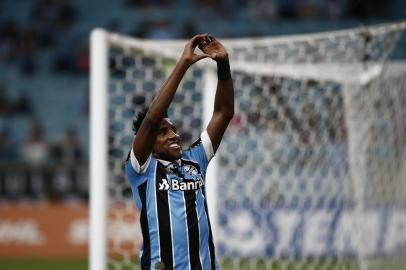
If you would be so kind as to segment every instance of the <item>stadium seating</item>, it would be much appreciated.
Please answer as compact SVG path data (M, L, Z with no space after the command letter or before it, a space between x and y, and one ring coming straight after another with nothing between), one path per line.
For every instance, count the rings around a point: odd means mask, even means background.
M33 14L34 7L40 5L41 1L21 1L3 0L0 4L0 25L11 20L18 24L20 37L23 31L35 30L37 35L32 41L35 47L24 51L18 51L17 55L3 61L0 50L0 85L4 85L7 99L14 102L20 95L26 95L31 103L34 113L30 115L20 115L16 113L9 115L0 115L0 130L9 129L17 146L21 148L33 117L42 124L47 139L51 144L60 141L67 127L76 129L84 155L83 163L87 163L89 135L88 128L88 95L89 87L86 62L89 32L96 27L102 27L129 34L139 34L142 38L154 37L187 38L191 30L197 32L210 32L214 35L224 38L252 36L297 34L333 30L381 22L383 18L371 16L364 18L354 17L343 7L338 18L330 17L323 17L313 14L311 18L302 15L286 16L278 5L278 1L274 1L274 9L265 14L260 13L261 9L245 3L241 9L233 7L227 16L220 15L204 1L174 1L168 6L168 1L152 1L157 5L130 5L131 1L119 1L99 0L96 7L94 1L65 1L71 6L72 18L68 24L57 25L51 32ZM398 20L405 17L406 1L394 0L386 20ZM406 58L406 39L404 36L394 54L394 58L401 59ZM202 11L193 21L191 12L202 5ZM81 63L84 67L79 66L78 60L81 48L86 52ZM51 33L51 45L46 45L40 38L46 37ZM226 1L225 8L232 4L245 2L243 1ZM59 55L66 62L56 62ZM141 27L150 24L149 32ZM329 7L321 6L315 10L325 10ZM168 31L169 36L165 36L163 29ZM14 40L25 44L26 40ZM191 98L202 98L195 94ZM339 19L345 17L346 21Z

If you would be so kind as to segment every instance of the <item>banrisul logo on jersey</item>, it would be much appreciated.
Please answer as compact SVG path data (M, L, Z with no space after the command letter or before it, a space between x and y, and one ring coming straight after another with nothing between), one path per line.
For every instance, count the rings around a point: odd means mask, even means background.
M182 168L182 175L167 174L167 178L162 178L158 185L158 190L167 190L171 189L173 191L181 191L196 190L201 188L204 186L204 182L202 176L194 166L190 165L187 165Z
M160 186L158 186L158 190L169 190L170 188L170 186L168 180L164 178L163 177L161 181L158 185Z
M204 182L202 178L200 176L196 181L194 180L187 180L177 177L173 177L168 180L169 179L162 178L160 183L158 185L158 190L167 190L171 189L173 191L182 191L195 190L199 189L204 186Z
M203 178L198 169L194 166L189 164L184 165L177 168L179 169L171 169L166 172L166 178L162 178L158 183L158 190L186 191L189 190L196 190L204 186Z

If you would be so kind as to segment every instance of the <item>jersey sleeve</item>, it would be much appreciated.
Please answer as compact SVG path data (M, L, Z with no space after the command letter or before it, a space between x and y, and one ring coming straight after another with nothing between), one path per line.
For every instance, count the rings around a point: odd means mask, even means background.
M151 159L151 153L149 156L146 162L141 166L138 161L136 157L135 156L133 149L131 149L130 158L130 162L132 166L132 167L137 173L141 174L145 173L150 163Z
M140 166L132 150L130 154L130 159L126 162L125 167L125 173L127 178L130 183L134 199L138 208L140 208L142 204L141 205L141 200L138 192L138 188L141 184L150 179L153 174L154 169L154 165L157 161L152 157L150 156L144 165Z
M194 161L198 162L203 174L205 174L208 165L210 161L213 157L214 153L211 141L207 131L204 131L196 142L194 142L186 152L186 158L190 158Z
M125 167L125 172L132 186L137 186L143 182L143 179L147 178L150 172L151 163L152 155L150 155L145 163L141 166L136 158L132 149L131 148L130 156L129 160L126 162Z
M206 130L201 134L201 137L202 143L208 162L214 157L214 152L211 140Z

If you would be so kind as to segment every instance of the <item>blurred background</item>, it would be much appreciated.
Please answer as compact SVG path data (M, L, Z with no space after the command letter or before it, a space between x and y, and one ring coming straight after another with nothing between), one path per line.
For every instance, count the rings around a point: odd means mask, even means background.
M89 34L93 28L100 27L134 37L150 39L187 39L197 33L208 32L221 39L228 38L275 36L335 30L406 19L406 1L402 0L257 0L253 1L235 0L214 1L210 0L118 0L114 1L44 0L0 0L0 269L87 269L87 224L89 139ZM394 59L406 59L406 38L402 37L393 54Z

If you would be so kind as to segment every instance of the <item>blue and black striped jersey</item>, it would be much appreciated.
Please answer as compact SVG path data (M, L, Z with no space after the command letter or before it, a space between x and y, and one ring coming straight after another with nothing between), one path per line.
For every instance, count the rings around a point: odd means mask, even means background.
M201 138L188 149L183 152L181 159L173 163L155 158L151 155L143 167L139 165L132 150L130 162L126 163L126 173L131 184L134 199L137 206L141 211L140 220L143 238L143 245L140 255L141 269L188 269L192 270L207 269L219 269L216 259L206 200L205 187L205 175L208 164L213 155L213 151L209 136L206 131L202 133Z

